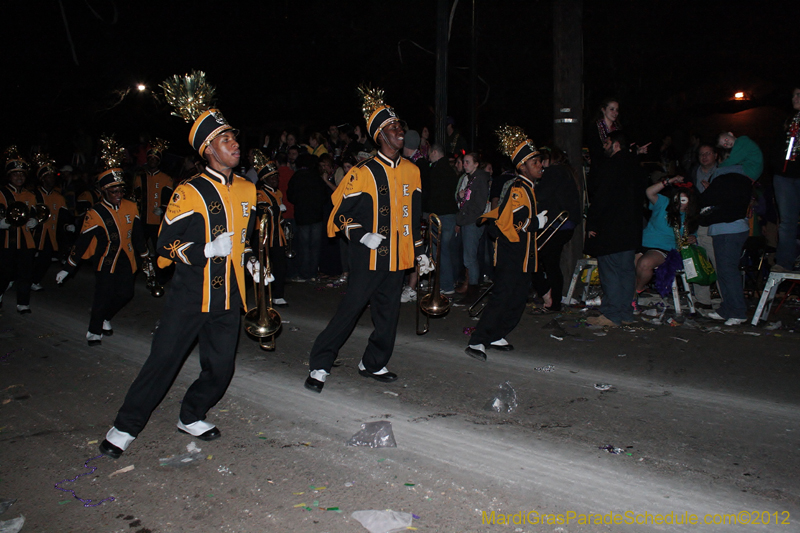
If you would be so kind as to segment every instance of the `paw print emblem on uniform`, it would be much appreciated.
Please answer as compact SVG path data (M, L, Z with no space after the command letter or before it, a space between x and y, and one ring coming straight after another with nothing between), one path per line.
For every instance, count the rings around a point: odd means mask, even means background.
M109 266L111 266L113 263L113 259L109 257L106 257L104 260L104 265Z
M222 206L219 202L213 201L215 202L211 202L208 206L209 212L212 214L217 214L221 212L222 210Z
M117 241L119 240L119 236L116 232L112 232L109 236L110 241Z
M390 211L390 207L388 206L382 206L379 211L382 216L388 216Z
M212 260L213 263L216 264L220 264L224 262L227 257L223 257L215 256Z
M389 248L386 246L380 246L377 251L380 256L384 256L388 255L389 251Z
M387 185L381 185L379 188L379 193L382 195L387 195L389 191L389 189Z
M388 237L389 233L389 229L388 226L381 226L378 231L379 234L383 235Z
M217 276L211 281L211 285L213 289L218 289L222 287L224 283L224 280L222 276Z
M212 237L216 237L225 232L225 227L222 225L216 225L212 230Z

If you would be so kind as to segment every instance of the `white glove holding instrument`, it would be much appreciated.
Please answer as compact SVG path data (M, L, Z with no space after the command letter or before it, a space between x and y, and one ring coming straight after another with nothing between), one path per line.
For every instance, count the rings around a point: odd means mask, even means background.
M4 230L9 228L11 227L9 223L7 222L5 218L1 218L3 219L0 219L0 230Z
M29 229L33 229L38 225L38 221L34 218L31 218L27 221L26 226Z
M383 235L376 233L366 233L359 241L372 250L377 249L380 244L386 237Z
M69 224L65 226L65 231L70 232L68 233L73 233L77 230L76 229L75 225L71 224Z
M163 210L161 207L157 206L152 210L153 214L157 216L161 216L163 214Z
M546 215L548 211L549 210L544 210L536 215L536 217L538 221L538 229L543 229L547 223L548 219Z
M435 267L426 254L423 254L419 256L418 255L417 259L419 266L419 271L421 275L427 274L435 270Z
M68 272L65 270L60 270L56 275L56 280L58 285L62 284L68 275Z
M204 252L206 258L221 257L226 257L232 252L232 241L231 237L235 232L226 232L221 234L212 241L205 245Z
M254 282L259 283L260 280L262 269L258 260L252 259L247 263L246 268L253 278ZM271 283L275 280L274 276L271 274L267 276L266 281L267 283Z

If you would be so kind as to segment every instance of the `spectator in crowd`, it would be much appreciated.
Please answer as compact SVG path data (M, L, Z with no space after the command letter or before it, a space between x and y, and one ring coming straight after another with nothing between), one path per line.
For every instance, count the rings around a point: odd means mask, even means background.
M278 176L279 178L278 189L281 193L281 197L282 204L285 208L282 215L287 241L287 251L291 243L292 251L294 251L294 244L293 239L296 232L296 226L294 218L294 205L288 200L288 189L289 183L294 173L293 169L289 166L287 154L284 152L277 152L275 161L278 167ZM287 258L287 272L286 277L291 278L298 277L299 266L299 262L296 256L293 258Z
M455 128L455 119L452 117L447 117L446 122L446 148L449 154L460 156L466 154L468 147L465 139L458 129Z
M747 321L747 307L743 292L742 280L739 268L742 250L749 235L749 225L746 217L749 209L752 194L753 182L750 176L740 173L741 166L719 168L701 196L701 224L709 226L708 234L712 237L713 246L716 263L717 283L722 301L720 306L714 311L705 315L716 320L724 320L727 326L739 325Z
M317 132L313 132L309 137L308 152L313 155L319 157L324 154L329 152L328 151L325 146L325 138L321 133Z
M287 157L287 165L293 172L297 170L297 160L300 153L300 149L297 145L293 145L288 148L286 153Z
M800 161L798 157L800 153L800 85L792 90L792 103L795 113L792 118L787 120L781 136L779 149L775 151L781 155L780 160L776 162L775 167L778 171L774 177L774 185L779 215L779 230L776 260L773 270L779 272L791 271L798 254L797 240L798 222L800 215Z
M551 152L550 163L544 170L541 178L536 182L535 191L539 210L547 210L554 218L565 211L568 218L547 242L539 252L539 270L533 274L534 289L543 298L543 311L560 311L564 280L560 264L560 260L563 248L571 240L575 228L582 220L582 213L578 188L574 171L569 164L565 154L555 147Z
M422 174L422 212L427 217L431 212L438 215L442 224L440 264L436 266L440 273L440 291L447 296L454 294L455 282L457 271L456 261L454 255L454 243L456 220L456 215L458 211L457 203L453 200L453 193L456 189L459 180L458 176L450 165L441 144L433 144L429 152L430 160L430 169ZM436 257L434 252L431 256Z
M636 296L643 292L652 279L654 270L663 264L670 250L679 250L683 244L697 244L695 233L698 225L699 207L697 197L691 184L685 188L679 186L667 191L669 196L662 193L672 186L683 183L684 178L680 176L666 178L646 188L646 194L652 214L643 232L642 245L636 257ZM635 298L634 307L638 304Z
M427 126L424 126L420 133L420 143L419 150L424 158L429 159L429 155L431 146L430 139L430 132Z
M709 143L700 143L697 149L698 164L691 169L689 174L690 178L689 182L693 184L698 193L702 193L710 183L710 180L717 168L718 155L717 148ZM710 285L692 284L697 308L708 310L712 309ZM706 250L707 256L712 265L715 265L712 239L708 234L708 226L701 226L697 227L697 244Z
M732 132L722 132L718 138L718 146L730 152L719 165L719 167L742 167L736 172L746 175L754 182L758 180L763 170L763 155L758 145L747 136L741 136L737 138Z
M480 156L475 152L465 154L463 161L465 174L460 180L456 193L456 200L459 210L456 219L456 223L460 230L462 236L463 250L463 261L467 271L467 278L468 284L462 298L462 303L473 302L478 295L481 276L479 256L479 243L484 230L484 225L476 225L477 219L487 211L490 180L490 176L486 171L479 168Z
M642 211L641 202L644 178L641 169L628 149L627 139L621 130L610 131L605 141L605 158L595 162L596 171L593 177L597 186L595 194L587 214L586 229L585 253L597 258L601 285L603 290L600 316L587 318L587 322L593 325L610 326L633 323L634 317L631 302L635 289L636 276L634 262L635 251L640 247L642 238Z
M319 265L324 224L324 213L325 205L330 196L331 190L321 178L318 171L317 158L311 154L305 153L298 156L297 163L298 168L289 182L287 193L288 199L294 206L294 214L296 226L296 241L294 245L300 262L299 275L290 280L295 282L316 281Z

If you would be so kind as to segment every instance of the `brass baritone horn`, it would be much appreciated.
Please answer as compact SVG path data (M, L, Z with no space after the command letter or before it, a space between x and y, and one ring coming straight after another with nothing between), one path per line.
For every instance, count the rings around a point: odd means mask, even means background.
M269 213L264 213L261 218L259 225L258 240L258 260L260 272L259 281L254 283L257 304L256 308L249 310L244 318L244 330L254 337L258 338L260 347L267 351L274 351L276 346L274 337L281 327L282 322L279 313L271 306L272 300L271 285L265 280L272 274L268 256L268 247L267 242L269 235L268 231L270 219Z
M39 204L29 207L23 202L19 201L15 201L10 204L7 209L3 206L3 212L0 216L0 218L6 218L8 223L12 226L17 227L24 226L30 218L34 218L40 225L51 217L51 212L47 205L43 204Z
M152 296L158 298L162 297L164 294L164 288L157 280L154 262L152 257L148 256L143 260L143 270L147 279L146 286L150 291Z
M422 295L420 290L422 279L420 272L419 264L416 265L417 281L416 334L422 335L428 332L429 328L430 317L439 317L445 315L450 309L451 303L449 298L440 293L440 274L441 240L442 222L436 214L430 213L428 221L428 253L432 252L435 240L436 246L436 259L432 260L434 268L433 272L428 274L430 289L428 293ZM420 329L420 312L426 315L424 327Z

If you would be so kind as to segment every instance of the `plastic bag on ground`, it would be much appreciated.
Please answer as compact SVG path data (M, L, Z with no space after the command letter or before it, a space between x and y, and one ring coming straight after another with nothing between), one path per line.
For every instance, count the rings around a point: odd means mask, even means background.
M403 530L412 525L413 517L411 513L399 512L388 510L364 510L352 512L351 517L358 521L365 528L371 533L386 533Z
M499 385L498 391L495 394L484 406L484 410L497 412L500 413L509 413L516 409L518 405L516 392L509 382L507 381Z
M352 436L347 442L347 446L367 446L371 448L396 447L396 443L391 426L391 422L385 421L368 422L361 425L361 430Z
M21 515L15 519L4 521L0 521L0 533L18 533L22 528L25 522L25 519L23 515Z

